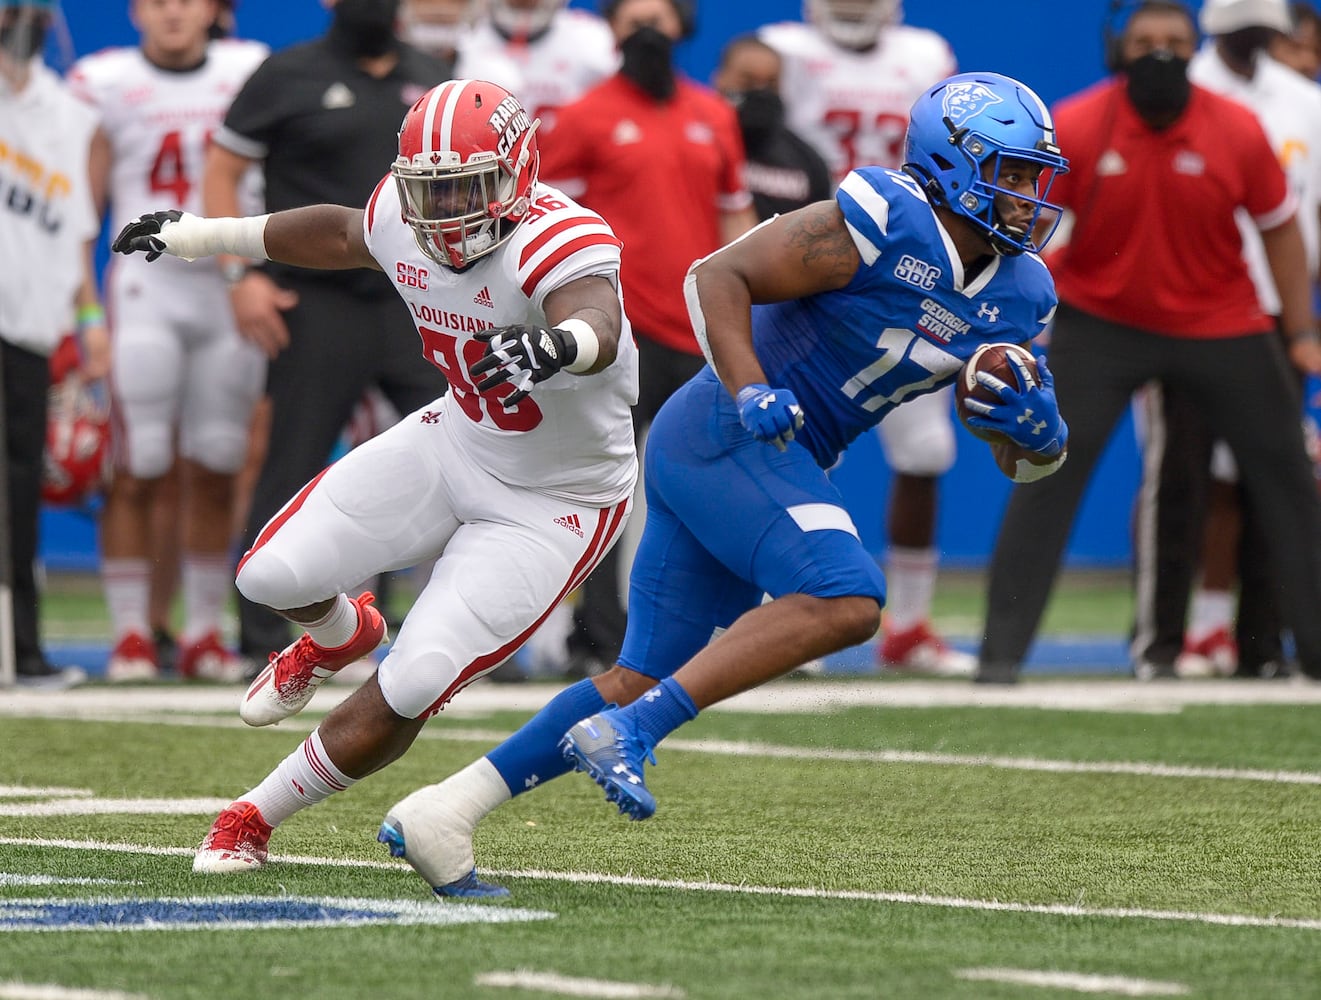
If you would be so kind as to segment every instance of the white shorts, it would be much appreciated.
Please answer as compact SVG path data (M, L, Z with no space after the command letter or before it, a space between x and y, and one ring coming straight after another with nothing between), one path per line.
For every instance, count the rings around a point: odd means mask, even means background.
M876 428L887 463L894 472L917 476L938 477L949 471L956 458L956 446L952 412L953 385L934 392L918 396L904 402L888 414Z
M389 707L410 719L439 711L458 691L508 658L588 575L623 532L632 499L602 509L510 486L485 471L450 435L445 398L419 410L347 454L306 487L269 522L239 566L237 585L247 599L281 610L301 608L327 599L382 572L436 560L431 576L412 607L377 675Z
M266 362L260 350L239 336L225 284L213 268L176 261L151 263L127 257L113 266L108 277L110 312L113 324L111 385L115 417L115 466L138 478L155 478L167 472L177 452L216 473L236 473L246 458L251 413L264 388Z

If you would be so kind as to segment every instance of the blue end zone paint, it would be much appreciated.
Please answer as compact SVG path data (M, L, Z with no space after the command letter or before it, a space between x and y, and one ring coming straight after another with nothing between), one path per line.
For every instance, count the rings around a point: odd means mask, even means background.
M308 927L383 925L433 925L522 922L555 918L553 912L506 907L430 901L292 897L264 898L261 897L165 898L11 899L0 901L0 932L237 930Z

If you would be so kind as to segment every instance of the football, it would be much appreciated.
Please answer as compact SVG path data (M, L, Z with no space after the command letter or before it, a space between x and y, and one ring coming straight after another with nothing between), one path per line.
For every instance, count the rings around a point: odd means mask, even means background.
M1015 355L1022 359L1034 383L1038 384L1038 370L1035 358L1028 348L1012 343L991 343L980 346L963 366L958 375L955 392L957 413L967 427L967 418L972 415L965 405L965 400L971 398L990 403L999 403L998 397L975 380L978 372L986 372L1016 388L1019 384L1015 367L1010 360L1010 354ZM993 443L1006 443L1007 439L997 432L983 430L969 426L968 430L980 439Z

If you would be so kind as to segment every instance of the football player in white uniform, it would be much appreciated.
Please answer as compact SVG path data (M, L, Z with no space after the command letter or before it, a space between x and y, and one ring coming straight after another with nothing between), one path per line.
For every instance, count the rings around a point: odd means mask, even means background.
M759 37L779 52L783 60L782 83L788 126L824 156L837 184L856 166L899 167L910 107L929 86L955 72L955 58L947 42L935 32L900 24L900 0L804 0L804 21L769 24L760 30ZM889 595L879 659L885 667L935 674L970 676L976 667L973 655L949 647L933 630L930 619L938 562L935 535L938 480L955 461L955 434L951 413L952 389L918 397L889 415L876 429L886 458L894 474L886 525Z
M226 253L327 269L365 267L385 270L414 316L426 359L445 372L450 392L357 448L308 484L271 520L238 567L239 591L307 628L250 686L239 711L250 725L270 725L302 709L323 679L376 648L386 628L368 593L352 601L344 590L380 572L435 559L435 567L381 666L264 780L221 813L196 854L194 871L223 873L252 869L265 862L272 826L391 762L405 751L427 720L465 687L510 656L594 567L618 537L627 519L638 470L630 411L637 395L637 354L619 293L620 242L602 218L538 181L537 124L510 93L488 82L457 79L433 88L408 111L400 134L398 158L363 210L321 205L244 219L202 219L173 212L151 214L128 226L113 245L118 252L195 257ZM473 894L467 878L451 894Z
M566 0L489 0L486 15L460 40L456 72L460 77L480 71L486 77L490 67L511 67L518 76L505 86L517 95L531 116L542 119L550 129L554 110L573 101L617 69L618 59L614 38L603 19L586 11L566 8Z
M178 668L183 675L235 681L243 675L241 662L220 643L221 616L233 584L230 556L234 477L244 463L251 412L261 393L265 369L262 353L239 337L222 274L213 263L190 265L176 260L155 269L139 259L121 259L110 268L107 279L113 347L112 378L115 466L102 521L103 581L116 641L106 671L112 682L155 676L159 662L149 626L153 505L178 453L181 475L183 536L182 579L185 617ZM113 147L107 174L112 220L117 227L162 204L184 211L200 212L202 167L210 132L220 123L235 92L269 53L265 44L208 38L218 13L217 0L134 0L130 14L141 35L140 46L108 49L82 59L69 74L73 90L100 112Z

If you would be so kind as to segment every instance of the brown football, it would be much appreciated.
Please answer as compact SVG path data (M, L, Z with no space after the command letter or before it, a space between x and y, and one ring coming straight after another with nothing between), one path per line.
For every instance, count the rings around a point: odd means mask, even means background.
M1012 343L989 343L979 347L960 370L956 383L956 404L959 417L967 427L967 418L972 415L965 407L965 401L969 397L991 403L999 402L998 397L975 380L978 372L986 372L1016 388L1019 384L1015 368L1009 359L1011 352L1021 358L1034 382L1038 384L1038 370L1035 358L1028 348ZM1004 443L1008 440L1000 433L968 427L969 431L978 437L992 443Z

